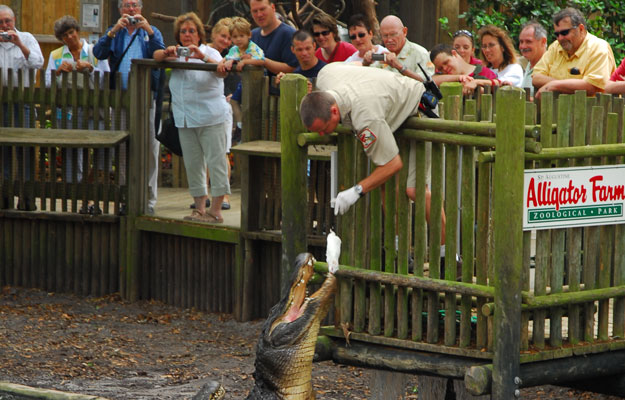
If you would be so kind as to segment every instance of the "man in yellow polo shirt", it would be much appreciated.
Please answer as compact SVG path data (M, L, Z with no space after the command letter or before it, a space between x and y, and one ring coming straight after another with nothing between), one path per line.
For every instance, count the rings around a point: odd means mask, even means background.
M540 88L536 95L539 99L541 93L545 91L556 91L562 93L573 93L577 90L586 90L589 97L598 92L603 92L609 79L615 68L615 60L611 47L605 40L598 38L587 31L585 18L578 9L570 8L565 8L553 16L555 34L558 41L551 44L546 52L534 68L532 83L535 87Z

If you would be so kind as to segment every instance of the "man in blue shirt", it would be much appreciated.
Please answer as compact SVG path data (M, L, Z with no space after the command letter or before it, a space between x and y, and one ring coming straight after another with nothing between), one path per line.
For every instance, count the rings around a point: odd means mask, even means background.
M307 78L316 78L319 72L326 64L325 62L318 59L315 54L316 48L316 44L312 36L308 31L299 30L293 35L291 49L298 61L299 65L293 72L304 76ZM276 82L278 85L280 80L285 74L282 72L277 75ZM309 82L309 86L312 91L312 86Z
M150 25L147 20L141 15L142 7L142 0L118 0L118 5L121 16L117 23L108 29L106 33L94 47L93 52L97 59L108 59L112 73L121 72L123 89L127 89L131 63L131 59L152 58L154 51L165 48L161 32L154 26ZM148 183L149 187L147 212L153 215L157 194L158 166L159 159L160 143L155 139L156 129L155 118L156 99L160 82L164 77L161 70L155 69L152 73L151 86L153 97L150 109L149 126L150 144L148 164L149 168ZM122 114L122 125L126 126L126 116ZM111 79L111 87L114 88L115 79ZM122 162L125 158L125 154L120 154ZM122 184L126 177L122 175Z
M275 4L270 0L250 0L250 10L253 18L258 27L252 30L252 40L263 49L265 56L265 60L258 60L254 65L260 65L264 67L269 71L270 75L275 75L281 72L288 73L292 72L298 66L298 62L290 47L292 39L295 29L279 20L275 11Z

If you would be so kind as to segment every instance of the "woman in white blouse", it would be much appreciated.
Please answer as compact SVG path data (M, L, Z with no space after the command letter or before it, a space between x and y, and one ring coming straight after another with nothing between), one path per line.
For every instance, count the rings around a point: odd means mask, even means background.
M520 64L517 63L517 55L512 41L505 30L492 25L486 25L477 32L480 38L482 55L487 67L493 70L497 75L502 84L509 84L518 87L522 87L524 72Z
M224 133L228 105L224 96L223 75L209 71L172 69L169 85L172 97L172 108L175 122L178 127L184 162L187 173L190 194L194 197L195 207L190 216L185 217L186 220L215 223L222 223L221 207L225 194L231 194L227 173L226 146L226 137ZM174 23L174 35L179 44L154 52L153 58L159 62L167 58L183 62L208 63L218 63L222 57L216 49L204 44L205 32L202 22L195 13L191 12L179 16ZM205 209L208 196L206 180L206 167L211 170L211 190L212 200L209 210ZM178 56L180 48L186 48L189 53L185 56Z

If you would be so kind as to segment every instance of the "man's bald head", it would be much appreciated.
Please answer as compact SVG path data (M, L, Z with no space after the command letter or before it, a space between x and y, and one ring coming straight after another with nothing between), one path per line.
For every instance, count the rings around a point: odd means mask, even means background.
M390 51L397 54L401 51L406 41L407 29L403 24L400 18L393 15L389 15L382 19L380 26L380 33L385 47Z
M399 17L392 15L388 15L382 19L381 24L380 22L380 27L387 27L398 28L400 29L404 27L403 23Z

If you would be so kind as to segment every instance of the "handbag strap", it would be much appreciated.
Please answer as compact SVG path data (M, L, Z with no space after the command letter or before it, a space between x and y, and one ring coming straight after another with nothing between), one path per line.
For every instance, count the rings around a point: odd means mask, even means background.
M137 29L137 32L133 35L132 36L131 40L128 45L123 52L120 58L119 58L117 62L111 70L113 71L117 71L117 69L121 63L124 57L127 53L130 47L133 43L139 33Z

